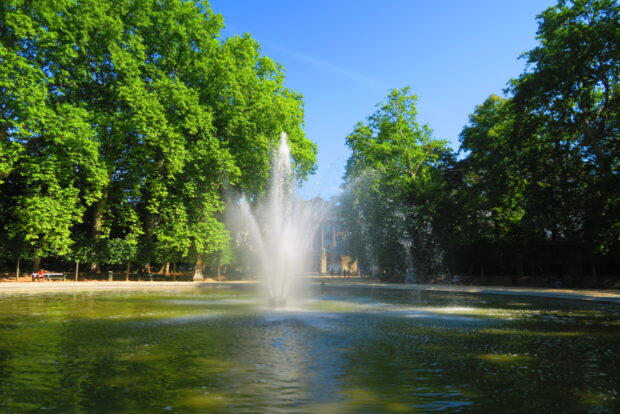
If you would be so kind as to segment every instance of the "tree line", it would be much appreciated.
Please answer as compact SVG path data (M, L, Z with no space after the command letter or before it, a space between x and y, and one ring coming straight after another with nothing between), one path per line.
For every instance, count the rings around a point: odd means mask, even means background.
M351 153L346 167L344 192L340 200L343 220L349 234L348 249L361 265L387 279L430 281L435 274L475 275L483 284L489 274L510 276L514 285L524 276L551 276L572 278L577 284L586 276L595 280L602 275L620 275L620 64L620 8L615 0L562 0L538 15L538 46L523 55L528 65L522 74L509 82L504 97L492 95L474 109L460 135L460 149L454 153L445 141L434 138L430 127L417 123L416 98L409 89L391 90L386 99L366 121L358 123L346 140Z
M302 179L315 169L316 146L304 136L302 96L284 86L284 67L261 54L259 44L248 35L222 39L223 17L213 12L206 1L174 0L39 0L11 0L0 2L0 261L14 265L28 259L36 270L44 258L87 264L90 271L99 271L102 264L138 264L148 272L152 263L194 262L198 279L206 262L220 262L229 250L230 238L222 217L228 194L246 193L250 199L262 193L268 181L270 155L282 130L288 133L297 176Z

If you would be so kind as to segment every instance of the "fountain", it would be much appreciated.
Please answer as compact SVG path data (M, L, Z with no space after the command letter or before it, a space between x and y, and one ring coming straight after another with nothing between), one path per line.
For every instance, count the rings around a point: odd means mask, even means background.
M313 242L315 232L321 222L325 207L322 201L304 201L294 197L294 177L291 161L291 155L286 133L281 133L279 148L273 159L270 183L266 197L263 201L256 203L253 209L244 197L240 204L242 231L246 235L264 284L269 303L272 307L284 307L297 287L302 273L308 269L307 261Z

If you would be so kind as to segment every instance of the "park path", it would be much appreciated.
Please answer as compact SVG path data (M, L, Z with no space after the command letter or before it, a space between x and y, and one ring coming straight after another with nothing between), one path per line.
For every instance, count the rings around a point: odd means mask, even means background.
M539 288L513 287L487 286L445 285L403 284L393 284L364 280L356 278L349 279L343 278L320 278L328 284L336 286L346 286L364 288L377 288L411 290L442 292L448 292L493 294L544 297L566 299L607 302L620 304L620 291L616 290L588 289L561 289Z
M356 278L311 277L312 283L322 283L333 286L355 288L376 288L406 290L414 290L436 292L450 292L547 297L552 298L606 302L620 304L620 291L616 290L549 289L543 288L485 286L445 285L403 284L393 284ZM115 290L122 289L131 290L154 289L188 289L200 287L223 285L240 285L257 283L253 281L209 282L176 282L172 281L154 282L115 281L111 282L104 281L88 282L10 282L0 283L0 294L23 293L36 293L95 290Z
M5 294L17 293L21 294L26 293L48 293L70 291L122 290L142 290L165 289L187 289L198 288L202 286L225 285L238 285L256 283L245 281L217 282L203 281L205 282L177 281L113 281L82 281L78 282L70 281L48 281L44 282L6 282L0 283L0 295Z

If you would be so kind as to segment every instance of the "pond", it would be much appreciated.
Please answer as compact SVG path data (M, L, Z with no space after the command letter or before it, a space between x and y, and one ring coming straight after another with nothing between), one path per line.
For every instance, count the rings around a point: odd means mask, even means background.
M153 291L109 291L0 295L0 412L170 413L227 412L289 413L470 412L580 412L607 413L620 412L620 306L610 304L533 298L381 289L329 287L280 311L267 308L251 288L233 286Z

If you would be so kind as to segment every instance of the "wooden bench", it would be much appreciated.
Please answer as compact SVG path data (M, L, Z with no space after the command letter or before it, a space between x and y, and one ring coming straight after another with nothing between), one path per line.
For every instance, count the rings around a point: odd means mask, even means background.
M60 273L45 273L44 275L47 280L66 280L66 277L64 272Z
M66 280L65 272L61 273L44 272L41 276L39 273L32 273L31 276L33 281L40 279L51 281L52 280Z

